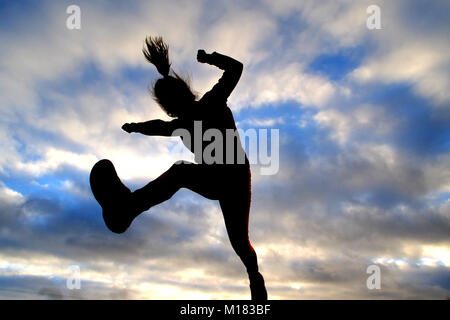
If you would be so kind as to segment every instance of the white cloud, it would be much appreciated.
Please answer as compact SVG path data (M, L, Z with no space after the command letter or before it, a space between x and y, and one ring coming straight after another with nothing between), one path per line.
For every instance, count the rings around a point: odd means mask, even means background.
M450 47L448 41L442 41L448 32L447 27L439 25L445 23L436 16L436 21L424 23L426 16L419 17L417 12L415 16L409 17L404 13L411 12L406 1L384 1L382 7L382 22L385 26L382 30L374 31L370 34L375 44L374 48L364 63L353 72L352 76L359 81L364 82L405 83L412 84L416 93L431 100L436 107L445 108L450 101L450 83L449 79ZM430 10L447 10L440 7L443 3L431 3ZM408 17L413 20L408 21Z
M243 85L238 91L240 95L232 97L233 106L238 108L248 105L257 106L277 103L292 100L308 107L321 107L327 103L333 96L336 90L333 84L325 78L305 72L303 66L298 63L294 63L284 66L276 65L262 71L246 74L241 81Z
M94 155L77 154L73 152L48 147L43 154L43 159L35 161L19 162L13 165L19 170L25 172L33 176L40 176L44 174L54 172L63 165L69 165L82 170L86 171L90 170L97 159Z
M353 77L360 81L382 81L388 83L412 83L417 93L425 97L430 98L439 106L445 107L450 100L450 85L447 66L450 61L448 60L450 47L442 50L437 50L434 46L426 45L426 47L419 46L410 43L406 44L399 44L386 53L381 53L369 59L367 63L356 69L353 73Z
M319 112L314 116L314 120L321 126L330 130L330 134L332 139L336 140L339 144L343 145L350 141L350 142L354 142L355 135L359 132L371 130L372 135L382 136L392 132L395 128L398 121L387 114L385 110L383 110L381 106L364 104L366 105L360 105L352 110L346 110L346 114L345 112L330 108Z
M24 199L23 195L20 193L12 189L7 187L1 182L0 183L0 199L2 203L6 203L11 205L17 205L23 203Z

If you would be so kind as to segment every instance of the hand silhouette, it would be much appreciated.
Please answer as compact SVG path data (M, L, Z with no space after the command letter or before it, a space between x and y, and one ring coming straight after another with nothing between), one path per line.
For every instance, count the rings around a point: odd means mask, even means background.
M207 59L208 54L202 49L199 49L197 53L197 61L201 63L205 63Z
M128 133L130 133L134 132L134 123L125 123L121 128Z

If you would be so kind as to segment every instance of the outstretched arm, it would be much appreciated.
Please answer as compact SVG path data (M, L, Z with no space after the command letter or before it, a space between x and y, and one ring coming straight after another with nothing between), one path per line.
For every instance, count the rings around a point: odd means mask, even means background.
M172 136L172 134L178 127L178 123L177 119L168 122L159 119L157 120L151 120L146 122L134 123L125 123L122 127L123 130L129 133L135 132L151 136Z
M214 98L221 98L226 100L233 90L239 80L243 70L243 64L240 62L230 57L223 55L219 53L215 52L208 54L203 50L198 50L197 57L198 62L203 63L207 63L216 66L224 71L223 75L216 85L206 94Z

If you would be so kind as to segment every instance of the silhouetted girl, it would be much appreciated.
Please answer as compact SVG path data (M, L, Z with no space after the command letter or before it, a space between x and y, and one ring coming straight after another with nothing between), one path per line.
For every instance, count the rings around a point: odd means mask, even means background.
M147 60L154 65L163 77L157 80L153 88L154 99L169 116L175 119L171 121L153 120L145 122L123 124L122 129L129 133L135 132L147 135L164 136L178 135L175 130L184 129L190 133L192 141L182 141L194 154L197 163L177 162L167 171L144 187L133 192L120 183L120 191L102 202L98 199L103 208L103 216L106 224L111 231L121 233L127 229L135 217L154 206L169 199L181 188L187 188L209 199L218 200L222 210L228 235L232 246L246 267L249 276L252 299L261 300L268 299L262 275L258 271L257 257L248 237L249 214L251 197L251 173L248 160L237 136L234 148L230 149L223 143L223 160L217 163L209 164L199 161L207 144L203 142L201 146L195 146L194 135L195 121L198 126L200 120L203 132L212 128L219 130L225 139L227 129L237 130L231 110L227 106L226 101L239 80L243 69L242 63L219 53L206 54L204 50L198 50L197 62L211 64L225 71L216 85L198 101L186 82L174 72L170 75L170 65L168 47L160 37L148 37L145 42L143 52ZM239 162L238 155L241 151L244 156L244 161ZM227 156L234 161L226 161ZM91 184L95 184L91 176Z

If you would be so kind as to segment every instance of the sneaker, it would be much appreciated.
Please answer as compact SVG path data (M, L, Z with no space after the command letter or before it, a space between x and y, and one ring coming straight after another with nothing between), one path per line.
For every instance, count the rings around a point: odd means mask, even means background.
M121 181L111 161L104 159L95 164L91 171L90 178L90 184L94 196L102 208L102 216L107 227L114 233L122 233L126 231L135 217L135 210L131 204L131 192Z

